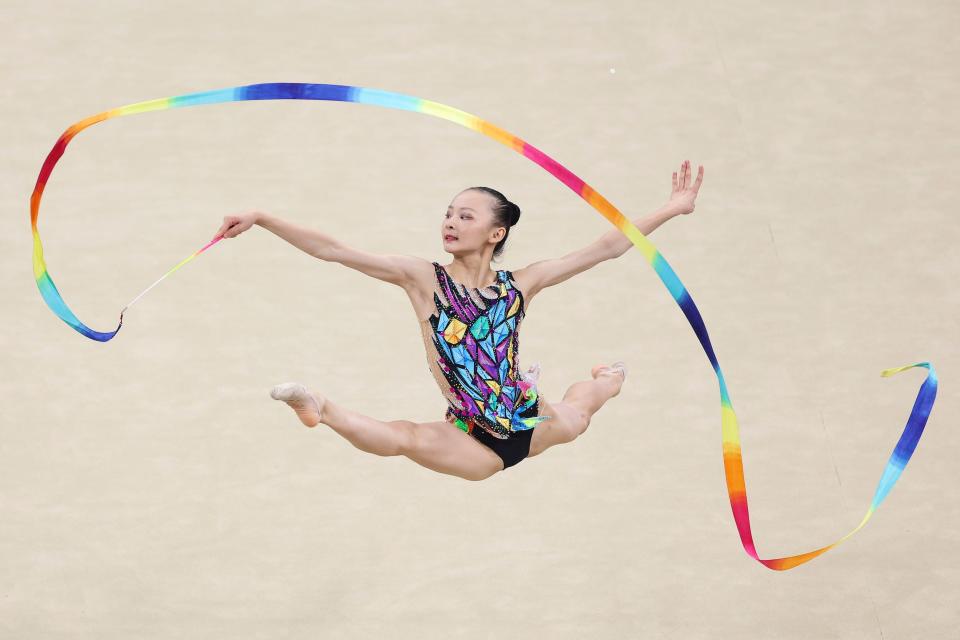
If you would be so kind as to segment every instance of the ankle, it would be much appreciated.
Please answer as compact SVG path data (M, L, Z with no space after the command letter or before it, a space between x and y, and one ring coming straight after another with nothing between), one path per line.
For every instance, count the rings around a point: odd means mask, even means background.
M624 379L619 372L613 371L615 372L603 372L599 374L595 380L601 387L607 390L611 397L616 396L620 391L623 385Z
M337 411L337 406L328 398L324 397L322 401L317 401L320 406L319 413L319 424L323 424L330 427L330 422L332 415ZM317 395L313 394L315 399L317 399Z

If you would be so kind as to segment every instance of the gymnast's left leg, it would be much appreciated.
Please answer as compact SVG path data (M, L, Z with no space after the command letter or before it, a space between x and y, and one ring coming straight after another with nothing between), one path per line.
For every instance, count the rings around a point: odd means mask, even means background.
M529 457L535 456L552 446L573 441L587 429L594 414L610 399L619 394L626 372L626 365L622 362L617 362L610 366L598 365L591 369L592 380L576 382L565 393L561 402L551 403L545 401L541 414L550 415L552 419L541 422L535 427L531 440Z

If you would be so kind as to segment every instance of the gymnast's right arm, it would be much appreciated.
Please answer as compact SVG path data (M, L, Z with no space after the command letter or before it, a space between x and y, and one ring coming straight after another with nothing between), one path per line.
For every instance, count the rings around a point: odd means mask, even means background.
M224 238L233 238L256 224L270 231L310 255L325 261L336 262L357 270L372 277L406 288L413 283L415 270L419 268L423 259L412 256L400 255L379 255L350 247L331 236L318 230L304 227L270 214L259 211L252 211L226 217L217 235L222 234Z

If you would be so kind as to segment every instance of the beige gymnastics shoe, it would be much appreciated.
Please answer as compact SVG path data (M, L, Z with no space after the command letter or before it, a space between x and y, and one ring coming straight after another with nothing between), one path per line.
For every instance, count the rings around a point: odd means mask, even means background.
M312 428L321 422L325 398L309 391L301 383L289 382L275 386L270 393L272 399L284 401L294 410L303 424Z
M597 378L598 375L613 374L619 374L625 379L627 371L627 367L625 363L621 361L617 361L610 365L595 365L591 370L591 374L593 378Z

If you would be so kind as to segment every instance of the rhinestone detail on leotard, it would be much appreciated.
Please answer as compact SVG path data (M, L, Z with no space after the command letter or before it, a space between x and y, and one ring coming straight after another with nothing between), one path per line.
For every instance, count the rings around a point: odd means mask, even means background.
M451 405L449 411L461 422L472 421L480 424L501 437L508 437L511 432L533 428L548 416L528 415L537 411L539 405L536 387L519 376L517 355L519 343L517 327L524 315L524 303L521 291L512 285L512 273L505 270L497 271L497 282L483 289L466 287L453 281L442 266L434 262L439 288L446 302L435 292L434 301L437 312L428 319L432 328L432 338L438 354L437 362L461 406ZM486 297L482 292L498 291L495 298ZM469 292L475 293L480 303Z

